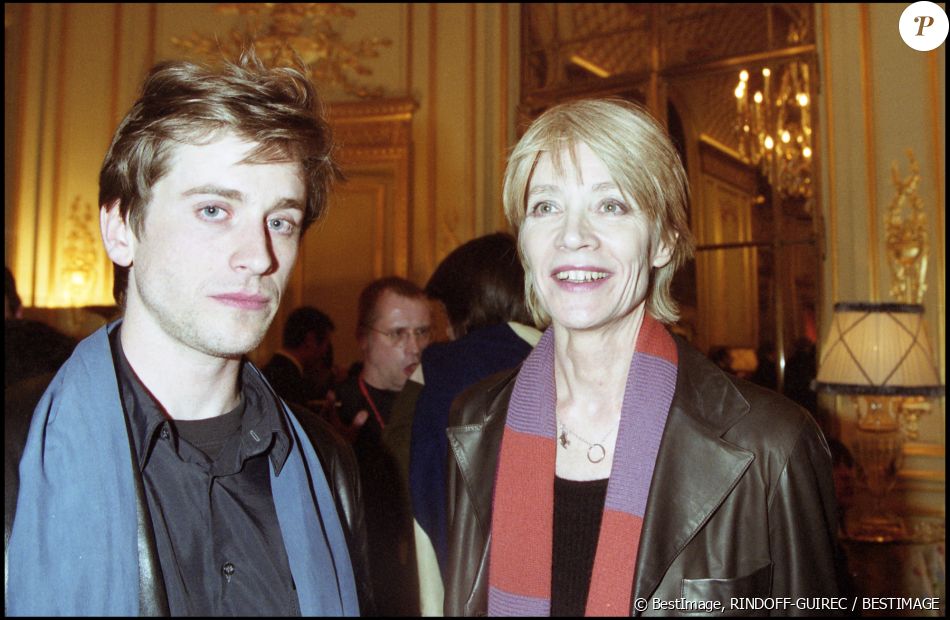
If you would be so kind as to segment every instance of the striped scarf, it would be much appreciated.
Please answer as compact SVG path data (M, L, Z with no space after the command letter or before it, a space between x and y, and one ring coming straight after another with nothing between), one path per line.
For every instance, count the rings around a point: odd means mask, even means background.
M500 452L494 495L489 576L489 616L527 615L542 616L550 615L554 485L556 450L556 398L553 330L549 329L523 365L511 396ZM628 615L642 522L657 454L676 384L677 354L675 342L661 324L645 314L638 337L625 388L619 428L597 546L586 612L586 616Z

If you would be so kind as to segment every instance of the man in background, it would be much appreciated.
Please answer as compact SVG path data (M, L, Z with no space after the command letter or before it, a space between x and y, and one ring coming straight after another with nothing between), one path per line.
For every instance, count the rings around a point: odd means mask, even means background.
M388 277L371 282L359 295L357 333L362 355L363 366L360 373L348 379L337 388L339 427L352 442L359 465L364 494L373 591L379 615L419 615L411 510L401 481L396 459L383 442L382 435L390 418L396 397L420 362L422 350L429 344L431 329L430 307L424 291L408 280L397 277Z
M12 273L8 267L5 270L5 334L4 338L5 354L5 388L27 379L55 372L69 356L76 344L76 340L41 322L23 318L22 305Z
M286 401L306 407L314 406L314 401L325 399L328 390L332 388L332 348L330 336L335 327L329 316L314 307L304 306L293 311L288 318L283 331L283 346L272 357L262 371L276 392Z

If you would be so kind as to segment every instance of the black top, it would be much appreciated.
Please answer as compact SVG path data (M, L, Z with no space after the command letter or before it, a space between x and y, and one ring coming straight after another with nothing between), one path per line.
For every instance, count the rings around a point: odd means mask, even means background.
M232 411L212 419L182 422L171 420L132 369L122 350L119 338L120 328L109 335L122 399L142 477L171 615L231 616L238 615L284 616L301 614L271 492L269 464L279 473L289 453L290 441L278 409L279 404L259 376L245 364L242 373L241 403Z
M276 393L285 401L307 407L311 401L325 397L325 392L321 394L316 382L302 375L300 370L294 361L281 352L277 352L261 370Z
M584 616L609 479L590 481L573 481L556 477L554 487L554 502L551 616L566 616L579 617Z
M4 340L5 354L5 387L9 387L19 381L48 373L55 373L70 356L77 343L74 339L41 322L22 319L6 319Z
M354 448L358 456L368 448L371 449L381 442L383 428L378 421L374 408L366 398L359 386L359 377L355 376L349 378L338 386L336 390L336 397L340 404L338 415L345 424L352 424L357 413L361 410L367 411L368 417L357 436ZM399 392L379 389L363 381L367 392L384 424L388 423L391 415L392 407Z
M404 494L405 483L400 480L397 460L382 441L383 430L370 403L360 388L358 376L349 378L337 387L336 396L340 403L339 418L347 424L352 424L355 415L361 410L367 410L368 418L358 433L353 446L359 465L367 528L367 536L373 592L379 616L419 616L415 561L412 551L412 521L408 498ZM368 394L385 425L390 421L394 402L399 392L378 389L364 382Z

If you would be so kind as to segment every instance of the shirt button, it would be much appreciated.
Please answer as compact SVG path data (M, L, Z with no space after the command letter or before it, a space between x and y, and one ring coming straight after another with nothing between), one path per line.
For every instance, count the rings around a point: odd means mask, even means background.
M235 571L235 566L230 562L226 562L222 567L222 573L229 583L231 578Z
M165 440L169 440L170 434L167 428L168 427L163 426L161 430L160 435L161 439Z

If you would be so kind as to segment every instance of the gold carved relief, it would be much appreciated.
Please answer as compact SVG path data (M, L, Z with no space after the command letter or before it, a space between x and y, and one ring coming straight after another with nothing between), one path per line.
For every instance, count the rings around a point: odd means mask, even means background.
M892 182L895 188L895 194L890 203L885 218L885 245L892 277L890 294L898 302L913 304L922 304L927 289L926 276L928 261L928 240L924 204L918 193L920 178L919 166L911 149L907 149L906 153L909 160L909 174L905 177L901 176L897 162L892 163ZM919 432L919 417L930 412L932 404L924 396L902 398L900 405L902 413L901 421L907 436L910 440L916 440Z
M372 88L356 83L352 76L368 76L373 72L361 61L379 56L379 48L391 46L391 41L385 38L373 37L354 42L345 42L333 23L336 18L351 19L356 15L353 9L336 3L223 3L216 6L215 11L227 15L239 15L244 23L243 28L233 29L223 37L195 33L187 37L172 37L172 43L183 50L201 55L236 58L242 49L252 43L260 58L270 65L290 65L298 55L309 68L315 83L339 85L348 94L363 98L381 97L382 87Z
M65 305L69 307L85 305L96 275L96 267L99 256L99 245L96 216L99 211L77 196L69 208L66 220L66 240L60 257L62 266L59 270L58 277L61 283L58 288L63 291Z
M922 303L926 289L926 274L928 262L928 240L923 202L918 193L920 179L919 166L912 151L908 148L907 153L910 164L908 177L901 178L897 162L892 163L892 181L896 192L889 206L885 221L885 238L892 278L890 293L898 302L918 304Z

